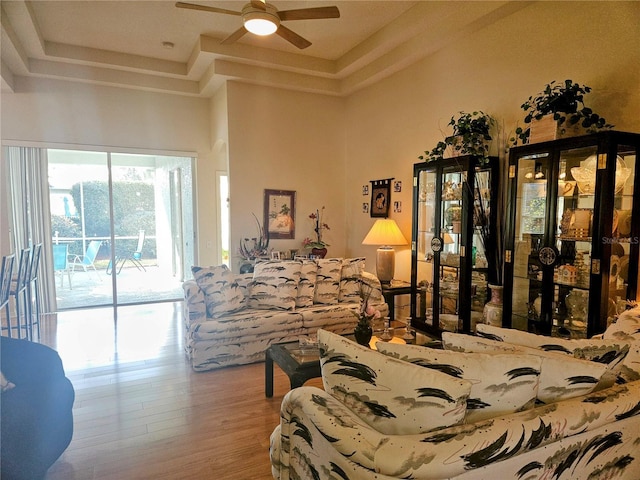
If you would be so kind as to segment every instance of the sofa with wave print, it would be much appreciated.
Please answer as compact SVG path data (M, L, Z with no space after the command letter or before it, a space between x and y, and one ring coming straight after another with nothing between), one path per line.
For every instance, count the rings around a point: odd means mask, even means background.
M598 338L590 339L591 344L563 344L564 353L509 343L501 331L491 331L491 338L451 339L443 350L412 346L377 346L385 353L369 351L327 332L319 332L324 389L304 386L290 391L282 400L281 421L272 434L270 450L273 478L310 480L339 479L441 479L588 480L621 479L636 480L640 478L640 307L626 312ZM479 351L466 344L479 339ZM530 338L525 340L533 345L540 339ZM609 382L613 370L617 380Z
M365 258L326 258L328 259L274 260L261 262L255 265L253 274L234 274L226 266L204 267L192 267L194 279L183 282L184 300L184 348L194 370L205 371L223 367L264 361L267 348L274 343L297 341L300 336L313 335L321 328L340 334L352 333L357 321L355 314L359 308L362 281L371 289L370 303L384 316L389 312L383 298L380 284L377 278L364 270Z

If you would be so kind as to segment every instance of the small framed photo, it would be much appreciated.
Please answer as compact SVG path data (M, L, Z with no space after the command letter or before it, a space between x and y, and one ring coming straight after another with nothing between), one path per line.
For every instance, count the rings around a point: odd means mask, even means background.
M271 254L271 259L274 260L281 260L281 252L277 251L272 251Z
M393 209L394 213L401 213L402 209L402 202L400 201L394 201L393 204Z
M401 192L402 190L402 181L394 181L393 184L393 191L396 192Z
M390 202L390 196L391 184L387 181L375 183L372 186L370 218L385 218L389 216Z
M367 203L363 203L362 206L362 212L366 214L369 213L369 204Z
M274 190L265 189L264 194L264 228L268 233L270 239L295 239L295 201L296 191Z
M369 185L363 185L362 188L362 194L363 196L367 196L369 193Z

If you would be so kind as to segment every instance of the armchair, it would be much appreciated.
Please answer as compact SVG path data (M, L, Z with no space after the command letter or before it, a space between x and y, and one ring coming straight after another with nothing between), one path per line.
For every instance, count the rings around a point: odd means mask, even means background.
M76 396L71 382L66 378L61 359L54 350L44 345L22 340L9 338L2 336L1 341L1 356L2 374L11 385L2 391L1 428L1 466L2 478L17 480L35 480L44 478L47 470L60 456L71 442L73 431L72 407Z

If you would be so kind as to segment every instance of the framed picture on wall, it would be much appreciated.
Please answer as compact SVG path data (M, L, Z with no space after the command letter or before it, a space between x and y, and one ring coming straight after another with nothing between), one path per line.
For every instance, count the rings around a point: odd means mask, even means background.
M388 180L376 181L372 182L371 195L371 200L370 217L373 218L380 217L385 218L389 216L391 186Z
M295 201L296 191L276 190L265 189L264 196L264 227L270 239L295 239Z

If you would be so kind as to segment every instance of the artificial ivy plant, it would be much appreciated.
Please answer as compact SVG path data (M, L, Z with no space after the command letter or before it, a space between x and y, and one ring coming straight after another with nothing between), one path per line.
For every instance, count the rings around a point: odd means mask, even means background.
M528 143L530 132L530 125L533 120L539 120L548 115L552 115L563 134L566 127L570 127L579 123L589 133L614 127L584 104L584 96L592 90L589 86L577 84L568 79L561 83L554 81L546 85L543 91L534 96L530 96L528 100L520 106L527 113L523 122L529 126L516 128L516 137L511 139L514 144L518 143L518 139L522 144Z
M443 159L447 149L450 148L454 156L470 155L480 158L482 163L487 163L489 155L489 143L492 139L490 131L496 121L490 116L481 111L476 111L469 113L462 111L452 117L447 126L453 127L453 134L441 141L430 151L424 151L425 154L418 157L421 161L431 162Z

